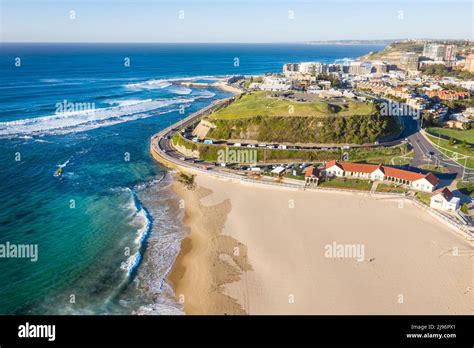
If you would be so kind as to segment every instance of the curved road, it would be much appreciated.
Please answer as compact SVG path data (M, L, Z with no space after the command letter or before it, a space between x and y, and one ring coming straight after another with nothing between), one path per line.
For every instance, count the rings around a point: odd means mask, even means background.
M420 134L420 128L419 121L410 116L401 116L404 126L404 130L398 139L373 146L391 146L401 144L406 138L414 150L414 157L409 166L409 169L419 171L422 165L431 164L440 164L446 167L449 172L440 176L440 178L447 186L452 180L464 177L474 176L474 173L465 173L464 168L449 158L434 147L424 136ZM168 156L180 165L185 164L186 167L191 167L190 163L182 160L183 155L175 150L170 144L170 140L176 131L180 128L186 127L192 124L204 114L232 99L233 97L217 101L208 106L192 114L180 121L156 134L152 139L152 145L156 151ZM194 164L194 168L199 167L202 171L206 167L214 166L213 163L201 162L198 164ZM229 170L225 169L219 167L219 171L230 174Z

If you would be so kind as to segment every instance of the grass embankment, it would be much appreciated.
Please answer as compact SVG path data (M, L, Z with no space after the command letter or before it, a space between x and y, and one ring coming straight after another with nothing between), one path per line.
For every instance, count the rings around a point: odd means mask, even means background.
M469 168L474 168L474 129L466 130L461 130L433 127L432 127L426 129L426 136L436 145L437 145L440 151L460 164ZM467 158L464 156L470 156Z
M431 196L429 193L420 192L416 192L415 197L421 202L428 206L430 206L430 202Z
M393 185L387 184L383 184L381 183L377 185L377 187L376 191L379 192L398 193L407 193L408 191L409 190L403 187L398 187Z
M332 114L336 114L340 116L363 115L369 115L375 112L375 106L371 104L354 101L335 101L329 102L322 99L312 102L301 102L293 101L280 97L272 97L270 92L260 91L243 95L232 104L210 115L211 120L223 119L228 120L259 116L281 116L324 117Z
M175 146L181 146L187 149L188 150L194 151L199 149L199 145L198 144L188 140L181 136L181 134L177 133L175 133L172 138L172 144Z
M302 117L298 116L286 117L267 117L257 116L248 118L225 120L220 119L212 121L216 126L206 135L212 139L233 139L252 140L262 142L295 143L348 144L374 143L378 139L398 131L398 125L394 118L374 115L358 116L341 117L337 116L319 117Z
M447 168L443 166L439 166L428 164L426 165L421 165L420 168L434 173L434 174L438 173L442 174L447 173L449 172L448 168Z
M328 151L316 150L285 150L256 148L236 147L229 148L240 151L257 151L257 161L260 163L297 162L318 162L336 159L341 160L344 153L347 154L347 160L354 162L380 163L390 165L392 158L404 155L407 151L406 145L399 145L399 146L384 148L361 148L345 150ZM180 134L176 133L173 137L172 141L174 145L179 144L189 150L198 150L200 155L200 159L211 162L217 162L218 150L225 150L226 146L214 145L207 145L200 143L195 143L182 137ZM406 159L407 163L411 160Z
M465 195L469 196L474 197L474 184L473 182L459 181L457 183L457 189L462 193Z
M372 182L365 180L352 179L342 178L324 178L317 186L324 187L329 187L340 188L360 190L371 190Z
M465 130L446 128L435 127L431 127L426 129L427 132L434 135L440 135L447 138L452 138L460 142L464 141L469 144L473 145L474 143L474 127L473 129Z

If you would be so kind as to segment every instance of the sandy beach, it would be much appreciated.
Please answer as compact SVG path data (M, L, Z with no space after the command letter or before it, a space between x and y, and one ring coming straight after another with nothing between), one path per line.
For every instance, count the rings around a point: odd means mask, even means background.
M222 90L236 94L241 94L242 92L243 91L238 88L234 87L225 82L217 82L219 83L215 83L214 86L221 89Z
M175 180L174 189L184 201L185 221L191 232L183 241L181 250L170 277L177 297L184 300L184 310L188 314L474 314L474 290L473 245L420 209L407 202L401 205L398 199L360 194L284 190L239 183L198 175L192 190ZM328 250L337 245L355 246L364 252L356 256L348 254L328 255Z

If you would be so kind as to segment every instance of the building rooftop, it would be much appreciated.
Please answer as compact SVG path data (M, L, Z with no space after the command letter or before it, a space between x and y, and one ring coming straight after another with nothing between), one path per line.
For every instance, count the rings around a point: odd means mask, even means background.
M443 188L442 188L433 192L432 195L433 196L440 194L441 194L446 201L452 201L450 200L454 197L451 191L446 187L445 187Z
M342 169L343 171L352 172L371 173L378 169L379 169L387 176L409 181L415 181L421 179L425 179L433 185L437 184L439 180L434 174L430 173L424 174L410 171L387 166L380 164L379 165L345 162L341 162L333 160L326 163L325 170L335 165Z

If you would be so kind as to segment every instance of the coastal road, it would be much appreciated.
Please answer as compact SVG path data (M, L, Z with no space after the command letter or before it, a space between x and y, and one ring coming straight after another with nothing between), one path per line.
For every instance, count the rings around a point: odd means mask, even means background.
M420 132L419 121L410 116L400 116L404 126L402 134L398 139L373 146L393 146L404 142L406 138L414 150L414 157L409 166L412 169L418 170L424 165L430 164L433 165L437 164L445 166L449 172L440 177L447 185L455 179L468 178L469 176L473 177L474 173L465 173L464 168L449 158L434 147ZM180 128L186 127L194 123L197 119L230 100L232 97L214 103L190 115L182 120L158 133L160 135L157 147L176 161L180 161L183 155L175 150L170 144L170 140L176 131ZM214 163L199 162L201 163L193 165L201 168L214 166ZM217 167L221 171L229 173L229 169ZM188 160L187 164L190 164Z
M410 144L414 147L415 153L413 160L410 163L410 167L419 168L423 165L433 165L444 166L448 171L448 173L443 175L438 175L442 180L444 179L450 181L457 179L472 180L474 177L474 171L465 168L448 157L440 151L419 131L408 137Z
M385 146L389 145L390 146L396 145L405 139L408 139L409 144L414 148L414 157L409 166L413 169L419 169L424 165L441 165L447 168L448 172L440 177L447 184L455 179L469 179L474 177L474 171L465 170L464 167L449 158L429 142L421 133L420 121L413 118L412 116L407 115L405 116L399 116L403 123L404 129L400 137L396 140L384 143ZM358 91L358 93L381 102L395 102L391 100L365 92Z

